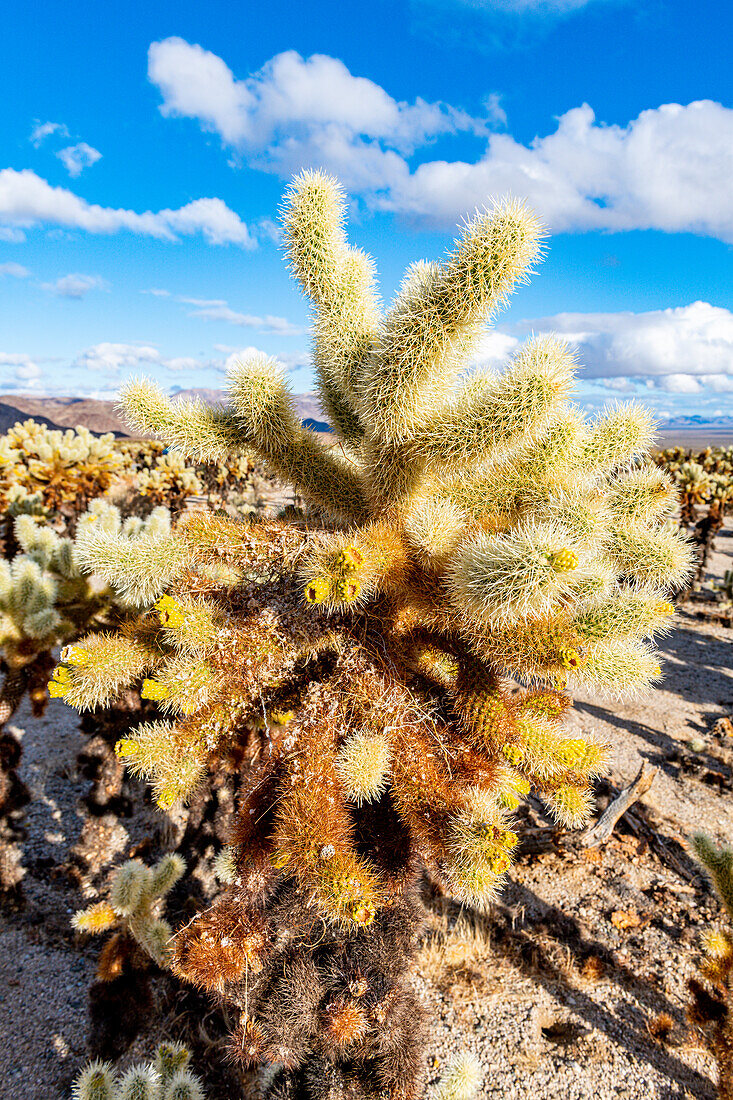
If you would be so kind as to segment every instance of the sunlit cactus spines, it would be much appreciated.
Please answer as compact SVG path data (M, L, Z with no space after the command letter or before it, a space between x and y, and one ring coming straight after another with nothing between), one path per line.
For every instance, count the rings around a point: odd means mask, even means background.
M72 1090L72 1100L205 1100L206 1095L201 1080L188 1068L191 1056L187 1048L180 1043L161 1043L156 1051L154 1058L150 1063L136 1065L119 1075L110 1063L99 1061L91 1062L75 1080Z
M673 619L668 594L692 569L689 544L664 526L676 499L668 479L645 461L654 428L639 405L614 405L589 421L570 401L575 363L566 345L551 335L530 339L502 374L468 372L482 330L541 256L543 232L523 204L504 201L468 220L445 262L413 265L391 308L381 311L372 261L346 241L344 196L330 177L309 171L294 180L283 205L283 237L291 270L312 302L317 385L336 440L320 438L302 427L280 366L270 357L255 354L232 369L227 407L170 401L148 380L128 382L121 399L132 426L159 436L186 457L218 461L238 446L296 488L307 511L243 523L204 511L182 516L172 533L133 542L98 528L81 533L77 559L141 606L138 623L118 638L79 643L89 656L64 664L64 697L78 707L93 706L136 684L161 714L120 739L117 755L148 780L163 810L189 797L205 773L224 764L244 772L237 822L220 869L227 889L220 900L175 935L173 969L242 1010L232 1049L244 1061L282 1065L273 1095L327 1097L357 1076L364 1097L383 1090L404 1100L420 1095L423 1047L414 992L406 980L419 920L417 885L425 871L452 896L481 907L500 891L520 839L511 814L532 789L559 824L582 826L592 807L592 781L605 767L608 747L589 730L571 732L564 722L576 686L616 694L645 688L662 674L652 638Z

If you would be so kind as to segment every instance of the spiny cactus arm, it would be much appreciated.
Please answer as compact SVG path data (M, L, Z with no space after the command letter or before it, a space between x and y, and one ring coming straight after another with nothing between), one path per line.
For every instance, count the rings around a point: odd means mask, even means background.
M448 1068L438 1084L434 1086L429 1095L429 1100L474 1100L484 1080L482 1068L477 1058L469 1052L458 1056Z
M510 457L497 457L478 473L470 470L453 480L447 479L440 492L477 519L494 514L511 518L523 511L532 513L533 505L547 503L549 488L567 490L585 480L585 471L579 474L579 457L584 444L585 428L582 416L571 406L554 411L540 434Z
M447 569L445 581L457 609L466 611L485 622L506 622L549 613L569 590L568 580L581 563L579 556L584 548L572 540L566 528L549 524L537 524L529 522L505 535L479 535L461 547Z
M393 524L376 521L356 531L343 534L339 533L312 545L305 552L299 570L299 577L307 604L323 604L331 609L340 607L359 606L379 592L399 590L411 565L405 543Z
M167 722L142 723L118 742L115 749L118 756L132 773L151 782L156 803L161 809L168 809L189 797L205 772L207 756L206 748L201 739L190 736L193 731ZM205 725L205 719L190 720L193 727Z
M292 727L298 731L299 743L307 746L307 750L290 757L274 819L274 865L298 876L304 887L313 893L319 907L330 919L353 925L370 924L381 901L380 885L374 871L363 857L357 856L352 839L353 828L344 791L339 781L338 762L334 744L338 712L333 699L316 699L313 692Z
M612 477L609 484L608 499L612 514L618 523L639 522L651 524L656 521L662 521L672 514L678 502L678 492L671 475L663 469L648 464Z
M72 1088L72 1100L116 1100L116 1080L110 1063L95 1060L86 1067L75 1081Z
M355 446L361 441L364 429L356 407L355 396L362 368L375 340L379 323L379 308L374 286L374 264L369 256L348 246L344 230L345 202L343 193L335 180L321 172L304 172L297 176L286 193L281 211L286 249L291 271L315 306L315 361L320 393L330 424L346 445Z
M694 833L691 839L692 846L696 856L705 869L729 916L733 921L733 849L726 846L718 846L704 833Z
M119 400L122 413L131 428L144 434L155 434L187 456L203 461L219 459L242 449L241 429L236 418L230 410L208 406L198 399L171 401L165 396L157 385L148 379L142 378L128 381L120 391Z
M141 677L158 660L158 655L150 645L122 634L99 633L89 635L75 644L64 647L61 654L61 664L55 669L48 689L52 696L62 698L69 705L83 711L109 705L125 689Z
M361 414L384 441L410 439L421 427L426 417L444 401L457 370L463 363L455 361L454 353L458 350L463 362L471 338L479 333L483 322L504 303L518 282L524 279L540 252L541 231L537 220L522 204L510 199L468 221L456 248L444 264L427 267L421 278L408 278L384 322L377 353L362 387Z
M678 587L692 575L695 561L695 550L691 543L683 536L677 532L636 522L616 526L607 538L606 552L620 573L636 580L641 584L662 589Z
M520 440L525 441L538 434L553 407L568 396L576 364L574 357L565 343L552 336L536 337L525 344L504 373L492 378L477 376L443 409L439 410L415 436L409 450L423 462L427 471L438 470L448 475L461 472L490 457L492 451Z
M460 810L447 820L447 869L451 892L462 900L480 907L495 899L502 884L502 878L512 865L511 853L518 843L517 833L507 827L506 814L493 792L474 787L464 793Z
M619 403L604 410L590 427L583 451L583 460L591 471L611 470L644 455L654 440L654 423L650 412L644 407L634 403L623 404Z
M188 1069L191 1057L190 1051L181 1043L169 1043L161 1043L155 1052L154 1067L159 1076L161 1086L164 1090L175 1075Z
M575 683L611 698L618 698L631 695L661 679L662 675L659 660L659 653L648 643L634 639L610 639L587 647L580 661L569 670L569 676Z
M573 624L580 634L590 642L608 639L638 638L647 637L659 632L669 630L674 613L674 606L666 600L662 592L637 587L626 586L617 589L607 596L599 599L582 609L574 618Z
M145 534L133 539L99 529L92 525L81 533L77 539L75 549L75 561L81 572L98 574L132 603L139 605L151 604L174 579L180 576L191 562L191 555L183 542L171 536L158 537Z
M142 1065L133 1067L123 1074L119 1082L115 1100L159 1100L161 1094L159 1077L152 1065Z
M177 1072L167 1086L164 1092L164 1100L205 1100L205 1094L198 1078L191 1071L186 1070Z
M240 424L243 441L264 460L275 474L299 488L310 502L337 516L358 521L365 519L366 509L362 480L353 462L339 459L335 450L327 447L311 432L304 429L295 411L292 395L285 385L282 371L274 359L258 354L240 363L230 372L229 381L230 398Z
M387 788L390 772L391 746L387 736L367 730L356 731L346 741L340 750L335 765L335 769L341 781L346 797L357 805L378 800Z
M230 891L220 900L177 931L171 945L171 968L174 973L197 986L212 992L220 992L227 983L232 983L261 970L268 953L267 930L267 919L261 905L250 905L241 893Z

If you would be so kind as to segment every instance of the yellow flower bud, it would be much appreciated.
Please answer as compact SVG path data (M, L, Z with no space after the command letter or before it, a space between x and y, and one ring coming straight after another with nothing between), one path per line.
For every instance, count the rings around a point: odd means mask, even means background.
M107 902L99 902L82 911L77 912L73 920L73 925L76 930L92 934L102 932L113 926L118 920L118 916Z
M661 601L655 604L653 609L656 613L661 615L670 616L675 613L675 608L672 603L665 601Z
M53 680L48 682L48 693L52 698L63 697L67 694L70 688L70 684L63 684Z
M587 753L587 743L581 739L571 739L563 743L561 752L564 759L570 766L581 764Z
M357 581L345 579L340 581L337 586L337 594L339 599L345 602L351 602L357 599L361 592L361 586Z
M160 682L150 679L144 679L141 691L141 698L150 700L159 701L169 697L169 690Z
M560 651L560 657L564 667L571 670L580 667L582 663L582 659L577 650L570 648L565 648Z
M115 745L115 754L119 757L133 757L138 754L139 746L139 742L131 738L124 738L117 741Z
M336 562L339 568L347 572L354 571L363 563L364 557L362 553L355 547L351 546L343 549L338 555Z
M176 793L170 788L163 788L155 800L160 809L167 810L171 808L176 801Z
M524 757L524 753L520 746L511 744L507 744L502 747L502 753L509 762L515 765L520 763Z
M352 916L354 921L359 924L365 926L372 923L376 914L375 908L371 905L360 902L355 904L352 910Z
M497 875L505 873L511 865L510 859L505 854L500 854L493 857L490 862L492 871Z
M563 549L550 555L550 559L551 563L557 572L570 572L577 568L579 560L577 554L568 549Z
M67 665L78 666L86 664L90 660L88 652L81 647L73 645L66 645L61 652L61 658Z
M502 845L507 848L515 848L519 841L518 835L515 832L508 830L503 833L502 840Z
M55 667L52 673L52 679L60 684L70 684L71 680L71 674L69 668L64 665L60 665Z
M281 869L290 861L290 855L286 852L281 852L277 853L273 853L272 859L271 861L274 868Z
M330 590L330 584L328 579L324 577L316 577L306 584L304 590L304 597L307 602L313 604L323 603L328 597Z
M170 628L174 629L182 626L185 621L185 614L181 604L170 596L166 595L156 602L155 607L158 612L161 624Z

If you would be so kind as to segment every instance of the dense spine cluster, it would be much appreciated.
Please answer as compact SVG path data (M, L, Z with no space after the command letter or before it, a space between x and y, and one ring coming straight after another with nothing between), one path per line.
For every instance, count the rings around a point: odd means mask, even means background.
M717 847L706 834L696 834L693 838L694 853L706 872L722 904L729 926L708 931L703 942L705 957L699 969L701 981L694 977L689 983L693 1000L689 1012L690 1020L700 1028L718 1064L718 1091L720 1100L731 1100L733 1096L733 850L729 847Z
M374 264L345 240L343 197L335 182L317 172L296 178L283 205L284 238L291 269L314 306L314 360L321 396L336 438L324 441L303 428L278 364L261 354L240 363L231 373L227 408L167 399L150 381L131 381L121 397L132 428L161 437L188 457L215 461L240 446L301 493L308 512L242 523L209 512L185 515L169 537L132 543L92 528L83 538L77 558L142 606L136 628L81 642L61 672L67 701L83 709L103 705L135 683L160 706L160 719L130 731L117 746L121 758L149 781L162 808L186 798L204 774L226 757L243 770L238 826L218 864L229 887L217 904L176 933L172 958L177 972L241 1009L233 1046L241 1059L281 1067L270 1075L272 1097L419 1096L421 1087L420 1018L407 972L419 919L418 882L425 869L451 895L480 906L497 894L518 842L511 813L532 788L563 824L580 825L589 813L592 779L603 768L607 747L590 733L572 733L562 724L576 684L616 693L645 686L661 675L651 638L672 620L667 591L689 574L691 554L685 541L664 526L676 500L670 478L645 460L653 426L637 405L612 407L590 422L568 403L575 363L565 344L551 336L529 340L502 374L464 374L484 327L541 254L541 228L523 205L508 201L476 215L445 262L412 265L392 307L383 314L374 289Z

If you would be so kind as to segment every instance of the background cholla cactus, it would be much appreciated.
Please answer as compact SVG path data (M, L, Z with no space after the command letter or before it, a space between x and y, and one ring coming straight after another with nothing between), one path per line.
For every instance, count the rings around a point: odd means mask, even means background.
M136 773L148 777L161 807L186 798L207 770L234 760L243 772L239 814L222 867L231 886L220 900L177 933L172 953L177 972L241 1010L232 1050L244 1061L280 1064L271 1095L418 1096L422 1077L421 1016L407 972L420 919L418 884L424 869L450 894L477 906L496 896L518 842L510 814L532 787L562 824L582 825L591 805L591 781L604 766L606 747L590 733L578 737L562 724L575 684L617 693L646 686L661 674L650 638L672 620L666 590L688 576L692 557L686 541L664 525L676 502L670 476L640 461L653 435L648 414L636 405L612 407L589 423L568 401L575 364L565 344L549 336L528 341L503 374L462 374L489 319L540 257L541 231L531 212L511 200L475 216L444 263L413 264L390 310L380 312L371 260L345 241L343 196L334 181L316 172L295 179L283 206L284 238L292 271L313 303L315 361L322 401L339 442L333 447L303 428L276 362L258 354L233 369L225 410L190 401L171 403L148 381L128 383L122 399L133 429L156 434L194 460L216 460L243 446L303 495L308 515L242 523L208 513L185 515L169 538L135 545L93 527L80 538L79 561L150 610L120 637L81 643L84 657L64 666L65 699L81 709L103 704L143 678L143 697L159 701L161 719L132 730L117 750Z
M0 438L0 502L8 503L13 486L20 486L29 493L40 493L43 504L54 510L81 512L89 502L105 492L122 471L123 461L115 446L115 439L112 433L96 436L83 426L63 431L53 430L30 419L16 425Z
M108 900L99 902L75 914L71 924L78 932L96 934L113 931L101 953L96 977L109 982L120 975L124 962L129 956L133 941L160 966L165 966L169 959L169 943L172 933L171 927L161 915L165 897L185 872L185 861L177 854L168 854L151 868L136 859L130 860L117 870L111 882Z
M691 1021L700 1027L718 1064L720 1100L731 1100L733 1096L733 850L725 847L719 849L705 834L697 834L693 839L694 852L710 879L720 899L731 926L708 932L704 940L705 958L699 969L703 982L693 978L689 984L693 999L689 1012Z
M59 696L64 694L63 674L55 673L49 686L48 679L54 663L53 648L70 644L82 634L118 626L126 612L123 599L104 582L80 572L77 567L74 540L59 535L32 511L19 514L13 521L13 540L20 550L10 561L0 559L0 667L3 677L0 687L0 810L6 812L27 802L27 795L15 772L20 759L20 744L12 733L2 729L16 711L24 695L28 692L35 715L43 714L49 693ZM170 532L170 514L166 508L157 508L145 523L137 518L122 522L117 508L97 499L77 522L79 533L93 527L129 542L136 535L149 542Z
M96 1061L87 1066L74 1083L71 1100L205 1100L205 1095L201 1082L188 1068L191 1056L189 1051L184 1045L177 1043L163 1043L158 1046L153 1060L148 1064L134 1066L121 1076L117 1075L110 1063Z

